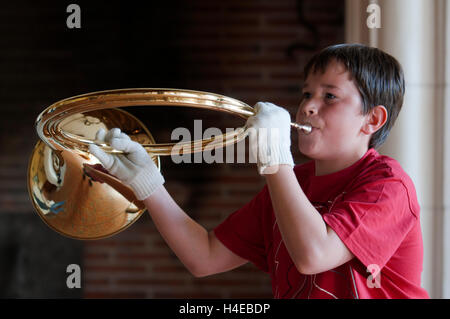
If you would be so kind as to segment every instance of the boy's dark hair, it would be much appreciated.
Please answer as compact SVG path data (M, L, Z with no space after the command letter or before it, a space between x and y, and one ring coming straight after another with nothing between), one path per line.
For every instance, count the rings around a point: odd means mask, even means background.
M402 107L405 88L405 84L403 72L401 65L395 58L379 49L359 44L340 44L327 47L312 57L305 67L303 76L305 81L310 72L316 73L318 71L324 72L330 61L335 60L341 63L345 66L361 95L363 103L363 115L367 114L372 108L378 105L384 105L388 114L387 122L378 131L373 134L369 143L369 148L376 148L382 145L386 139Z

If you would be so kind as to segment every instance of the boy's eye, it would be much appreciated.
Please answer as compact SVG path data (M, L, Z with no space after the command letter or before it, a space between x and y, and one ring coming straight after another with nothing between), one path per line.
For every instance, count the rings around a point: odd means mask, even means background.
M326 93L325 95L326 99L334 99L337 97L335 96L334 95L330 93Z
M311 93L307 92L303 92L302 96L304 98L302 99L307 99L311 97Z

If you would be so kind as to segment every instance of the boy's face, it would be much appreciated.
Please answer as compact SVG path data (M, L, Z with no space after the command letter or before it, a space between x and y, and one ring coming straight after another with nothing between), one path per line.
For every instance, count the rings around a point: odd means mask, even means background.
M360 153L364 154L367 149L370 136L362 133L361 129L365 122L365 118L362 112L362 99L357 88L351 79L349 73L342 64L332 60L328 65L324 73L318 71L307 76L302 92L302 101L297 112L296 121L300 123L310 123L313 128L312 132L308 135L299 130L299 140L298 144L300 152L309 157L316 160L335 160L344 157L348 158Z

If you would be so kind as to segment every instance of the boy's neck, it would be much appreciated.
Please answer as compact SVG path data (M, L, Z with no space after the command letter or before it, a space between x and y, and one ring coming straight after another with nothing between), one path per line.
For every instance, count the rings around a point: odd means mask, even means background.
M335 173L349 167L355 163L359 160L365 155L369 148L364 148L351 154L344 156L339 156L335 158L331 159L323 160L315 160L315 176L320 176Z

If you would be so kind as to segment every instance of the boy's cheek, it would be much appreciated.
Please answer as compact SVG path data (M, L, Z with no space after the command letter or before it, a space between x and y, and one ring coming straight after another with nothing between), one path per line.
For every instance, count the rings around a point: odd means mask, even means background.
M298 124L301 120L301 118L302 110L301 103L297 110L295 120Z

